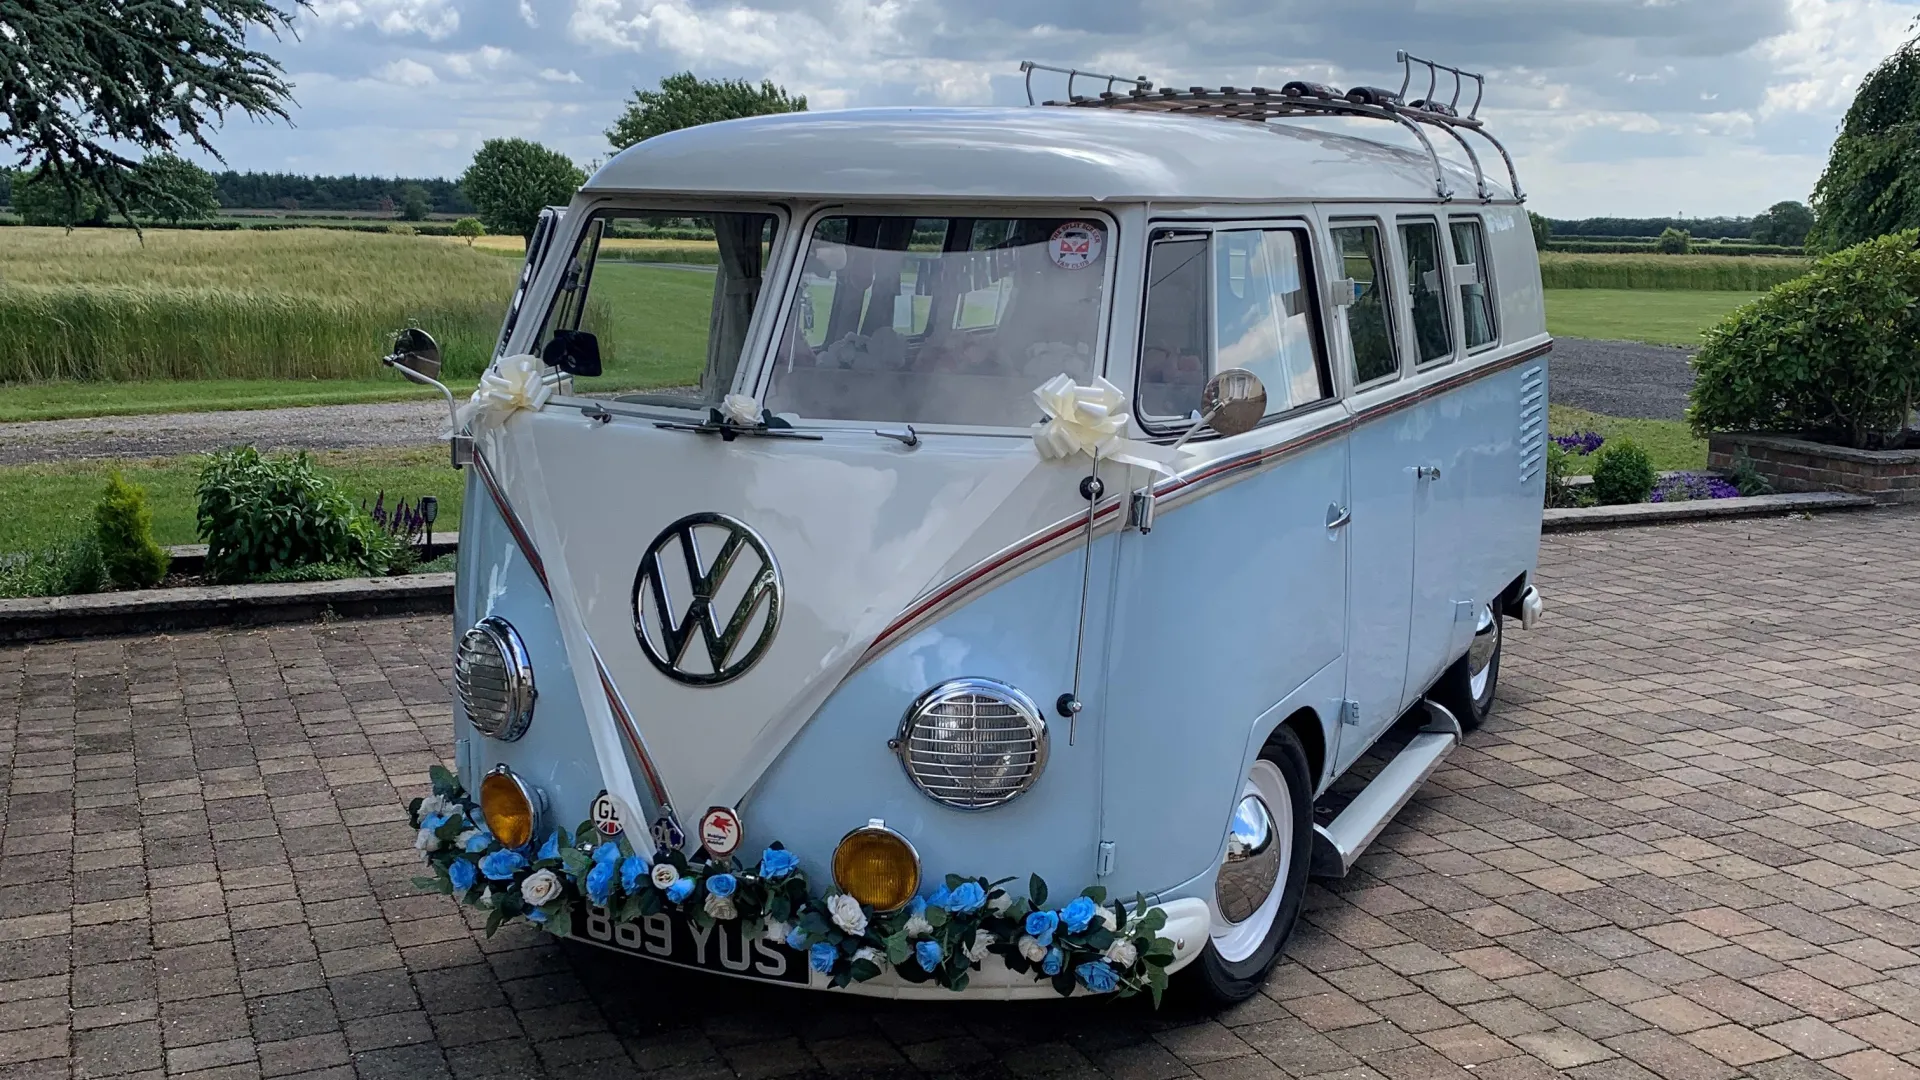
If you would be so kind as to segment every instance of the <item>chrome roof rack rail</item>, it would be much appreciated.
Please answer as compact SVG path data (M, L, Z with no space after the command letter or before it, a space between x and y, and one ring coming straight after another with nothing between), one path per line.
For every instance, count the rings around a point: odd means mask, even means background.
M1030 104L1033 100L1031 81L1035 69L1068 75L1068 100L1041 102L1046 106L1088 107L1215 117L1260 122L1278 118L1310 116L1361 117L1394 122L1413 133L1426 151L1433 169L1436 194L1442 199L1454 198L1439 153L1422 127L1438 127L1462 147L1473 170L1478 199L1490 203L1495 197L1479 158L1464 134L1471 131L1491 143L1506 165L1515 202L1525 202L1512 157L1477 116L1484 94L1485 76L1420 58L1403 51L1395 54L1405 73L1400 91L1359 85L1344 92L1330 86L1300 81L1287 82L1281 89L1224 87L1156 88L1148 79L1098 74L1022 61ZM1095 95L1078 95L1071 92L1075 76L1108 80L1107 90ZM1406 95L1414 83L1416 65L1427 68L1430 83L1425 97L1409 102ZM1455 84L1450 100L1438 99L1441 71L1454 76ZM1476 86L1473 101L1462 116L1459 103L1469 80ZM1115 84L1131 84L1124 93L1114 91Z

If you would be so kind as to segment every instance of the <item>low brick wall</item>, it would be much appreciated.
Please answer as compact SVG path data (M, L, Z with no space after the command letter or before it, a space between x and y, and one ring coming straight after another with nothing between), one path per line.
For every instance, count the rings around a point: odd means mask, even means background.
M1837 491L1866 495L1883 504L1920 502L1920 450L1866 451L1827 445L1789 436L1762 433L1712 435L1709 441L1708 466L1714 470L1730 470L1741 456L1750 460L1758 471L1780 492Z

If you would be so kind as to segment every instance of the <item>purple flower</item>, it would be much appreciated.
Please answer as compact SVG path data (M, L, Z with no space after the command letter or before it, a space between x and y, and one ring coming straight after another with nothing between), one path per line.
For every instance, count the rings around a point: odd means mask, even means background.
M1605 438L1594 431L1580 431L1568 435L1554 436L1553 441L1566 451L1583 456L1588 455L1598 450L1604 444Z

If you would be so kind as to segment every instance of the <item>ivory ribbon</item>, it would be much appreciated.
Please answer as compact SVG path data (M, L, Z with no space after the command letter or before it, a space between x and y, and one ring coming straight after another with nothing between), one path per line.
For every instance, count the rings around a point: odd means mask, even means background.
M1182 457L1169 448L1127 439L1123 434L1130 420L1127 397L1119 388L1098 375L1091 386L1075 384L1070 376L1063 373L1049 380L1034 391L1035 400L1048 418L1032 428L1037 451L1047 460L1061 459L1080 453L1145 468L1170 477L1176 474L1171 465Z
M539 358L529 353L503 357L488 369L468 402L458 409L454 419L455 431L467 429L473 421L482 417L502 421L520 409L539 411L553 394L552 387L543 381L545 366Z

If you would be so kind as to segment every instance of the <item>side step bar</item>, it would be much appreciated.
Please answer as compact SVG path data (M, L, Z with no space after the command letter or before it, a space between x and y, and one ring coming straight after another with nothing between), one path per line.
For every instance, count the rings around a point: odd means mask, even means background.
M1407 744L1330 823L1314 825L1315 840L1310 873L1322 877L1344 877L1378 835L1464 737L1458 719L1443 706L1428 699L1421 700L1430 720Z

